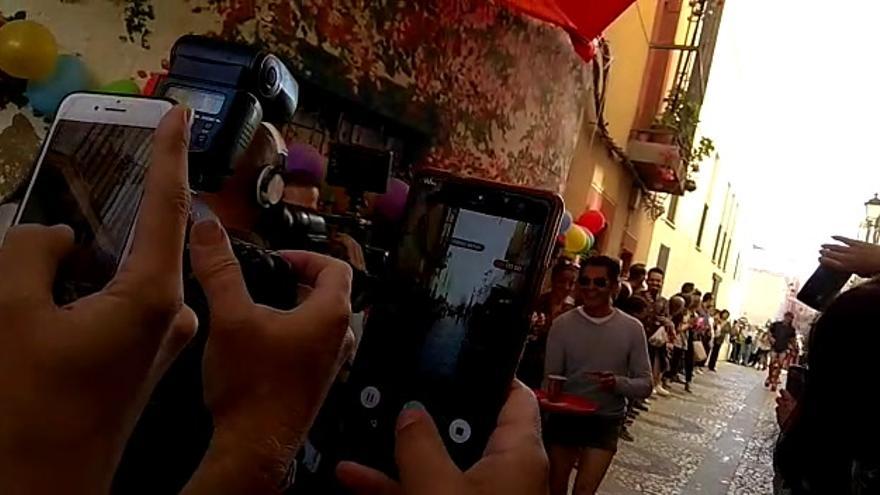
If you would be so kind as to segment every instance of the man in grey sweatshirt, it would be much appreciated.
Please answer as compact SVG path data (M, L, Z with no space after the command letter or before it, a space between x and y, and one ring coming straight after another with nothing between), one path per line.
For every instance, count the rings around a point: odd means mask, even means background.
M592 415L576 415L554 414L548 417L544 432L550 460L550 495L567 495L569 477L576 461L580 461L573 495L590 495L596 492L616 452L619 433L625 417L625 399L647 398L652 390L652 378L645 333L640 322L614 308L612 302L619 287L620 263L604 255L588 258L582 265L578 284L583 305L560 316L554 321L548 337L544 375L559 375L567 377L563 392L582 397L596 403L599 409Z

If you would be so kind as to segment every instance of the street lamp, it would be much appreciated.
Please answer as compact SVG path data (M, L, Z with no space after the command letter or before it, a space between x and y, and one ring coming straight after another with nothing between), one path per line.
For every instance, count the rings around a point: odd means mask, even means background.
M866 241L876 244L880 243L880 198L878 194L874 194L874 197L865 202L867 230Z

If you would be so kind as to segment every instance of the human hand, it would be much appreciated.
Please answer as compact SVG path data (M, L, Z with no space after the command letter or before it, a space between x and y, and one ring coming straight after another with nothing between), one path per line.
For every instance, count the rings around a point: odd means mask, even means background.
M416 408L402 411L397 421L395 454L400 473L400 481L395 481L380 472L355 463L343 462L337 467L337 474L341 482L358 495L433 495L544 494L548 488L548 462L540 437L540 422L537 404L534 395L522 383L515 381L507 401L499 416L496 429L490 438L482 459L464 473L451 460L433 421L426 411Z
M880 273L880 246L840 236L833 236L834 240L843 243L843 245L825 244L820 251L820 263L825 266L842 272L853 273L863 277L869 277Z
M350 235L342 233L338 233L333 236L334 241L339 243L344 248L345 252L346 258L353 268L363 272L367 270L366 262L361 245L353 238Z
M616 388L616 378L614 374L607 372L603 372L599 378L598 383L601 388L607 392L613 392Z
M787 390L783 389L780 393L776 400L776 415L778 424L784 431L787 427L788 423L792 416L792 414L797 405L797 401Z
M350 310L351 270L345 263L325 256L303 252L280 252L291 265L302 283L313 288L297 308L286 312L255 304L250 297L225 232L215 219L204 219L192 228L190 250L194 272L207 297L210 311L210 334L207 341L203 365L205 399L214 419L214 433L208 453L187 488L187 493L271 493L283 490L288 467L313 421L353 341L348 325Z
M126 442L157 381L196 331L195 315L182 302L182 262L185 227L189 211L187 156L190 117L185 108L175 107L164 117L155 133L150 164L145 181L145 190L134 231L131 251L112 281L100 292L59 308L53 301L52 287L60 261L74 248L73 230L65 226L20 225L10 230L0 253L0 447L0 493L56 493L61 479L66 493L107 493Z
M614 374L610 372L588 372L587 376L597 383L599 387L607 392L614 392L616 385L616 378Z

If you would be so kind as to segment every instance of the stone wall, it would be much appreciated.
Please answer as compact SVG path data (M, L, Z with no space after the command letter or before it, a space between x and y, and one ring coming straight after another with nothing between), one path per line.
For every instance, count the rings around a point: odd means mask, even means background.
M80 54L100 84L130 76L143 85L149 72L160 71L173 41L186 32L218 34L224 38L259 43L283 55L299 74L362 102L374 110L418 127L430 129L435 140L424 163L464 174L557 190L564 185L580 128L587 81L586 65L575 55L567 35L553 27L510 12L496 4L479 0L424 0L401 2L397 0L174 0L6 0L3 15L22 10L54 31L63 52ZM10 105L0 112L0 129L11 125L13 115L22 111L42 133L45 126L22 109ZM11 143L0 136L0 163Z

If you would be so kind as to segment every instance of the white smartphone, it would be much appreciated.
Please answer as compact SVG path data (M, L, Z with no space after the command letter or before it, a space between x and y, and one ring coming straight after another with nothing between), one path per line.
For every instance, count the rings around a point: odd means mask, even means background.
M83 93L74 93L64 99L42 148L30 183L15 219L16 224L34 223L46 225L67 224L75 231L76 248L60 267L54 290L55 302L66 303L101 290L113 277L126 253L142 196L145 176L151 154L152 136L162 117L174 105L170 101L146 97Z

